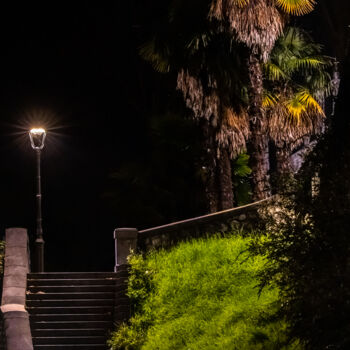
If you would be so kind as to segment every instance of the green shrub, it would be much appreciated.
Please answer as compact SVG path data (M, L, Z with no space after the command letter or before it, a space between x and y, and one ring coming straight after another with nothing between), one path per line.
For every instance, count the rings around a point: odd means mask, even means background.
M259 296L257 275L264 266L265 261L262 256L250 257L247 251L251 239L238 236L226 236L203 239L181 244L169 251L151 252L144 258L138 255L130 257L131 271L128 289L128 294L134 304L135 312L128 325L124 324L113 334L109 345L114 349L172 350L177 349L199 350L220 349L284 349L286 323L278 320L275 316L278 306L277 302L278 292L275 288L265 288ZM296 344L288 349L300 349Z

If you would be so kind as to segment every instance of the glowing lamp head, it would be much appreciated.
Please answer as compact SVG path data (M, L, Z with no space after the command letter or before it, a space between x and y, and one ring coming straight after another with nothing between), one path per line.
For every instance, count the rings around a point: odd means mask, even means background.
M40 150L44 147L44 143L46 135L46 133L45 129L41 128L34 128L30 130L29 135L31 143L32 148L36 150Z

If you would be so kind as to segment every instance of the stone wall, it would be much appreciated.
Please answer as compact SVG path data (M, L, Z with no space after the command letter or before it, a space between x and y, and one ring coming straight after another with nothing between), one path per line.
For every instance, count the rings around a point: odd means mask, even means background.
M258 210L271 199L260 201L247 205L219 212L198 217L169 224L139 231L137 238L137 246L139 251L146 251L150 249L163 247L166 248L179 242L193 238L197 238L220 232L224 233L233 230L237 230L244 229L249 231L261 227L261 221Z
M129 266L125 264L123 265L119 265L117 271L116 270L117 275L116 284L115 296L114 317L114 321L116 325L120 325L121 323L125 322L130 318L131 312L130 299L126 294L128 282L128 277L129 275L128 270Z
M1 306L1 310L4 320L3 324L6 341L6 346L7 350L33 350L32 340L29 321L29 316L25 308L26 299L27 274L29 271L29 265L28 242L27 230L23 228L8 228L6 231L6 239L4 273Z

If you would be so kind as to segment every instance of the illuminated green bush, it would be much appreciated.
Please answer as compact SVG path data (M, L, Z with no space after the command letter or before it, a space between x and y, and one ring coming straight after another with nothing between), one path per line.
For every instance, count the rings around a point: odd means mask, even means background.
M169 251L152 252L144 258L138 255L131 257L130 262L132 267L128 293L135 307L135 313L129 325L124 324L111 336L110 345L113 349L173 350L178 349L190 350L277 349L301 349L296 345L288 348L284 346L286 323L277 320L275 313L277 309L277 290L272 288L263 290L262 295L258 295L256 274L264 267L264 257L249 257L247 250L250 239L239 236L227 236L198 240L181 244Z

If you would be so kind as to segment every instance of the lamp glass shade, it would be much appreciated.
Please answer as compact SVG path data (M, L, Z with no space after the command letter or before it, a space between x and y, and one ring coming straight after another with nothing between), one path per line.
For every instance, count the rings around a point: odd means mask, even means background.
M37 150L41 150L44 146L45 136L46 138L46 132L44 129L40 128L34 128L30 130L29 135L31 143L32 148Z

